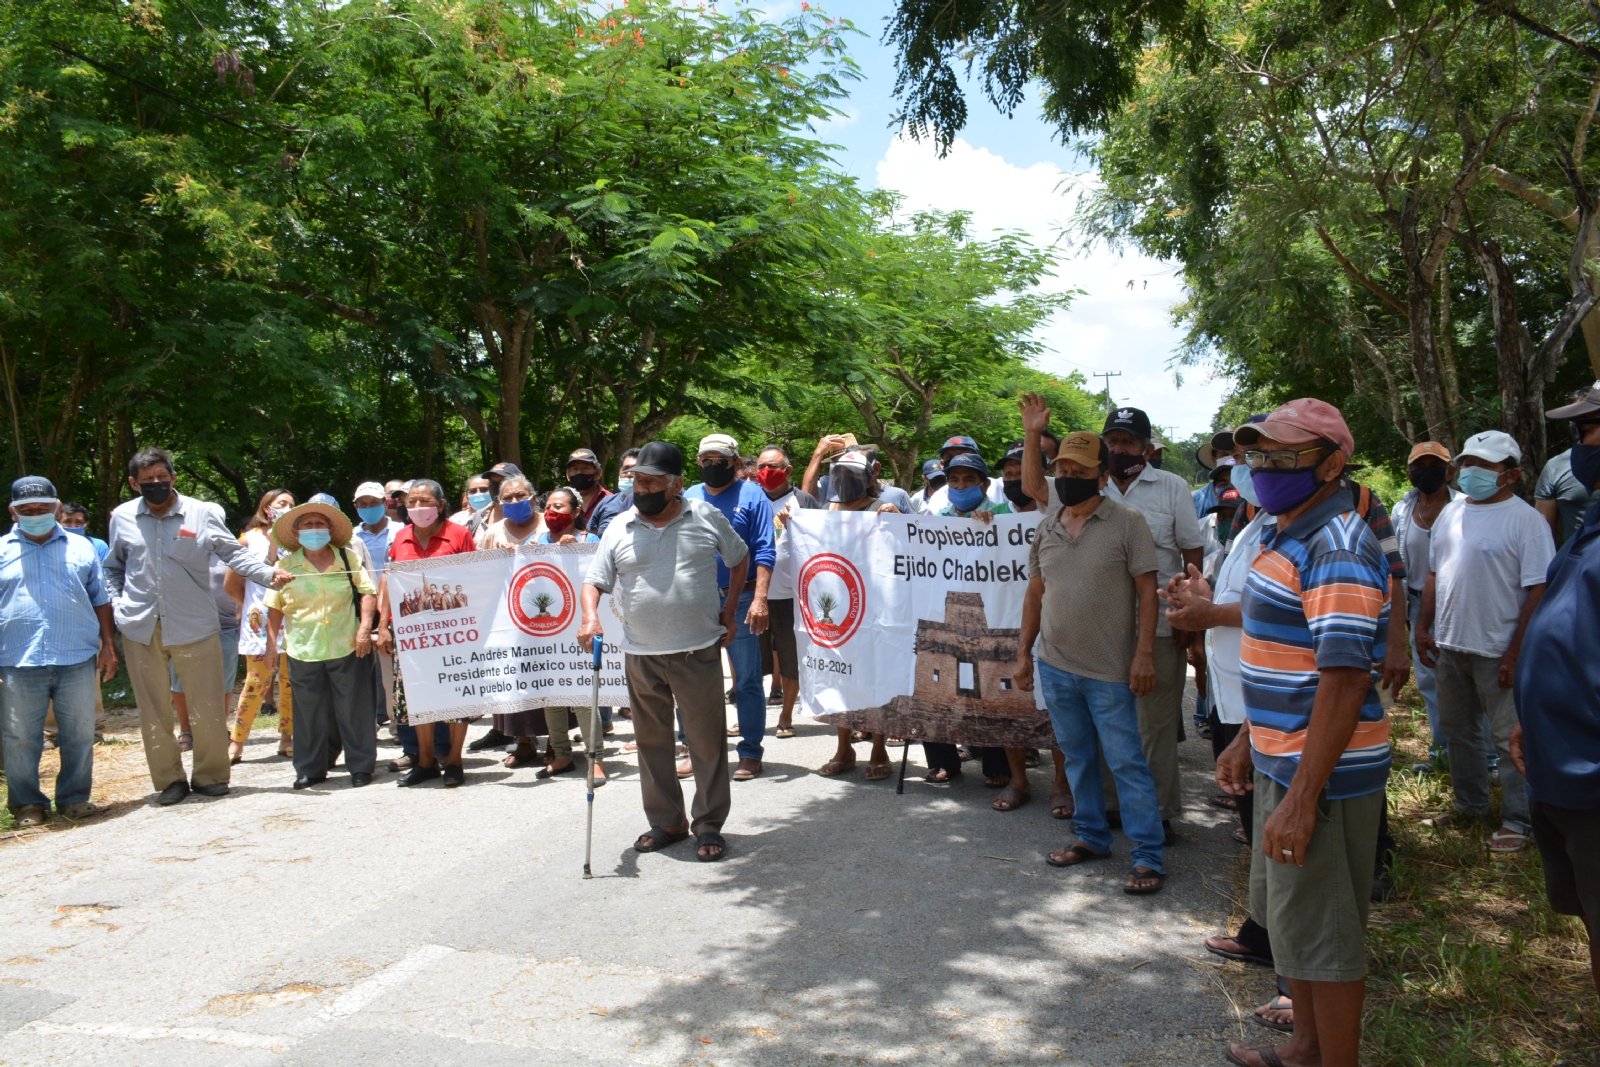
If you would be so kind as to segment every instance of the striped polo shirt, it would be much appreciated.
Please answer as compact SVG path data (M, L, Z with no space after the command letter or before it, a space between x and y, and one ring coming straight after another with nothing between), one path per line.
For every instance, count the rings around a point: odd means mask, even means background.
M1373 685L1365 695L1356 729L1325 788L1327 799L1346 799L1384 789L1390 764L1389 720L1378 698L1376 665L1386 644L1390 571L1377 538L1350 505L1348 494L1337 493L1294 520L1287 534L1274 526L1263 531L1262 550L1250 571L1243 596L1242 683L1255 768L1286 787L1292 782L1303 749L1322 668L1357 667L1373 672Z

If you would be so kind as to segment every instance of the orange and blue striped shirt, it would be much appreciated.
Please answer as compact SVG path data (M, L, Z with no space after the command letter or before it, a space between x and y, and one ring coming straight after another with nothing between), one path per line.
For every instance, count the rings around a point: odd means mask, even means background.
M1362 796L1384 788L1390 765L1390 723L1378 697L1376 665L1385 647L1389 611L1390 571L1379 543L1361 516L1350 510L1347 495L1339 492L1296 519L1286 535L1271 525L1263 532L1262 549L1249 574L1242 600L1243 629L1241 672L1255 768L1287 788L1299 766L1322 668L1357 667L1373 671L1373 684L1363 699L1358 725L1324 790L1328 800Z

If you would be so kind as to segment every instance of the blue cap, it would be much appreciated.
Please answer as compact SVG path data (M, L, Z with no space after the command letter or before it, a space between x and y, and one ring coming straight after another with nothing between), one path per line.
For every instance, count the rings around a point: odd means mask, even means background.
M336 509L340 509L339 503L332 495L325 493L317 493L309 498L307 503L315 503L327 505Z
M952 457L944 464L947 474L957 468L969 468L977 471L986 479L990 473L989 467L984 459L975 453L963 453Z
M948 438L940 447L941 456L947 451L954 448L963 448L968 449L975 453L979 450L977 444L972 437L958 435Z
M921 469L923 478L930 481L937 477L943 476L944 470L942 462L937 459L930 459L923 464Z
M48 479L40 476L25 476L14 480L11 489L11 505L36 503L41 504L50 504L59 503L55 487Z

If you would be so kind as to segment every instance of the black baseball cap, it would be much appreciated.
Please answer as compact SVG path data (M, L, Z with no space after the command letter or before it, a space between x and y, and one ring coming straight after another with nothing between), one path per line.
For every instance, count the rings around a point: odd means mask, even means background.
M682 450L676 445L670 442L657 440L649 442L641 448L635 465L632 469L633 475L682 477L684 467L684 456Z
M500 477L522 476L524 472L516 465L505 461L501 461L492 466L483 476L487 478Z
M11 505L36 504L54 504L59 502L55 486L47 479L40 476L25 476L14 480L11 489Z
M1147 443L1151 440L1152 430L1148 415L1141 408L1123 407L1114 410L1108 414L1101 433L1102 437L1114 430L1121 430L1142 441Z
M1600 418L1600 382L1596 382L1591 388L1574 397L1574 402L1562 407L1546 411L1546 417L1555 420L1595 421Z

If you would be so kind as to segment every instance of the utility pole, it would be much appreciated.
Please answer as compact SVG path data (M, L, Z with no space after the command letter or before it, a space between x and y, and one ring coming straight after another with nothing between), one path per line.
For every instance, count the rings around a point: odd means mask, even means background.
M1093 372L1093 376L1105 379L1105 387L1104 392L1106 403L1108 409L1115 406L1111 395L1110 386L1110 379L1113 377L1121 376L1123 372Z

